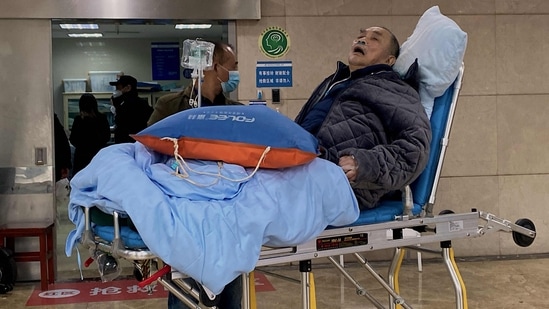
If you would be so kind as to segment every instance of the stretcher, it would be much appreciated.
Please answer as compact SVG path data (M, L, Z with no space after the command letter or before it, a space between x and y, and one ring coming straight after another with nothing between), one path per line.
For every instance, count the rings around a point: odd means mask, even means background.
M525 217L513 222L475 208L465 213L455 213L448 209L434 215L435 197L464 72L463 57L467 37L453 21L442 15L436 6L424 12L412 36L401 46L400 61L393 68L409 69L407 60L421 59L419 65L426 69L419 77L419 93L423 104L422 87L437 88L434 104L424 105L430 115L432 135L428 165L418 179L402 189L402 201L384 201L376 208L360 212L347 180L339 167L318 158L302 166L276 171L255 170L252 177L236 167L225 165L223 179L245 175L248 182L228 185L216 180L209 192L185 191L185 183L172 187L172 181L157 177L163 173L152 164L160 159L138 145L110 148L108 156L100 152L83 172L88 174L70 183L80 188L71 192L69 216L77 227L67 238L67 256L77 241L89 249L91 257L84 265L89 265L95 260L103 280L112 280L120 272L117 259L126 259L134 264L134 273L142 288L159 283L191 308L216 308L223 285L241 275L243 289L242 308L256 309L253 274L254 268L299 261L302 308L316 308L312 260L325 258L356 287L358 295L363 296L377 308L413 308L399 293L398 276L406 250L440 254L453 282L456 309L467 309L466 288L455 261L451 242L456 239L475 238L497 232L510 232L516 244L523 247L530 246L536 237L535 224ZM351 276L336 257L351 254L389 294L389 302L385 304L374 297ZM386 278L381 277L362 255L380 249L395 249ZM124 174L135 183L147 182L146 188L128 188L120 185L120 174ZM235 202L228 207L210 207L207 200ZM190 195L195 199L174 206L168 202ZM136 210L132 204L143 204L143 199L151 203L150 209ZM215 164L193 162L195 168L218 168ZM98 213L108 213L109 224L99 222ZM426 44L430 51L422 57L415 54ZM426 244L440 244L440 250L427 249ZM99 159L108 162L107 167L97 163ZM109 191L110 185L123 193ZM248 200L240 197L252 197L253 205ZM226 263L229 269L217 267ZM411 230L414 237L405 237ZM221 164L217 172L221 179ZM167 206L172 212L163 212ZM183 256L189 264L182 263Z
M263 246L256 267L299 261L301 276L302 308L315 308L311 277L313 259L326 258L355 286L359 295L363 296L378 308L386 308L382 302L376 299L351 276L336 258L342 255L352 255L389 293L389 308L413 308L399 293L398 280L400 268L406 249L440 254L453 282L457 309L467 308L466 288L455 261L451 241L455 239L474 238L497 232L510 232L516 244L525 247L531 245L536 235L535 226L531 220L522 217L514 223L477 209L464 213L444 211L437 215L433 214L436 192L463 75L463 65L455 81L442 96L436 99L431 119L433 134L430 159L424 172L416 181L402 190L402 201L388 201L373 209L361 212L359 218L352 224L341 227L329 227L307 242L290 246ZM80 242L90 250L92 256L97 257L97 252L105 253L114 259L125 259L133 262L135 269L134 273L142 286L150 286L158 282L192 308L215 308L219 297L202 284L194 285L185 280L186 276L172 270L161 258L149 250L136 231L130 226L120 224L120 218L128 218L125 213L113 212L113 226L98 226L91 222L90 208L85 208L85 228ZM371 251L393 248L394 253L387 278L382 278L361 254ZM243 308L255 308L252 281L253 273L243 273ZM439 242L441 250L430 250L420 245ZM104 269L105 273L115 272L116 261L110 261ZM407 228L416 232L417 237L407 238L402 236Z

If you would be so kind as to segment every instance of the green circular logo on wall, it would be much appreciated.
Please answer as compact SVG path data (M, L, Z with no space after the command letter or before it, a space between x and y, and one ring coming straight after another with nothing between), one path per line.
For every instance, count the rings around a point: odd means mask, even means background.
M279 58L285 55L288 51L290 47L290 40L288 35L286 31L279 27L269 27L264 30L260 36L258 41L260 50L268 57L273 58Z

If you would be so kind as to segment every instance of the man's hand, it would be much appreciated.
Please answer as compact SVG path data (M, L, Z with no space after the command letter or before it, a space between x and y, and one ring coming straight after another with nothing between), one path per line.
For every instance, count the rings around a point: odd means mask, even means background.
M355 156L341 156L339 160L339 166L341 166L346 175L346 176L350 182L352 182L356 180L357 175L358 163L354 157Z

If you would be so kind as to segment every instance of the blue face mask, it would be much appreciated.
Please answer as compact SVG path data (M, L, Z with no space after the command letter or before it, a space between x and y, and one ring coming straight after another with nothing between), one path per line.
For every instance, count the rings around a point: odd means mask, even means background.
M228 93L235 91L237 89L240 80L239 71L228 71L229 75L229 79L225 82L221 82L221 85L223 92Z

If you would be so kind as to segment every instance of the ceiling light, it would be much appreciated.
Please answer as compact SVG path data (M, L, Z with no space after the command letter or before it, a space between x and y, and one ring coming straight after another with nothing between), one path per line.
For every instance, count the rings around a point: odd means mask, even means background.
M60 28L65 29L71 29L69 30L76 29L99 29L99 28L98 24L59 24Z
M101 37L104 35L101 33L69 33L68 36L72 38L96 38Z
M210 24L176 24L175 27L175 29L207 29L211 28L212 25Z

